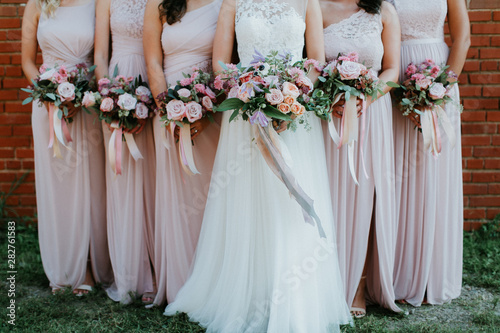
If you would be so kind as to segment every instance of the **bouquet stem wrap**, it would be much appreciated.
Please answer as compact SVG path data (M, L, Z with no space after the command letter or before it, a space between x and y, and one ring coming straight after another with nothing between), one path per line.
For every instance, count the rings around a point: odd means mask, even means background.
M345 105L341 120L340 136L331 118L328 123L329 133L333 141L337 144L337 148L340 148L343 144L347 144L348 148L348 160L350 173L356 185L359 185L354 167L354 144L357 140L359 133L359 127L356 104L357 96L351 94ZM363 147L365 131L365 122L366 100L362 98L363 102L362 106L361 123L361 133L360 152L362 165L365 176L368 178L368 174L367 174L364 160ZM340 93L335 96L332 106L336 104L346 93Z
M179 126L180 133L179 134L179 160L182 167L185 172L189 175L200 174L195 165L192 147L191 136L191 129L190 124L183 123L183 127ZM162 131L161 138L163 144L166 149L170 150L171 146L167 138L166 130ZM172 134L172 139L174 138L173 135L176 125L173 121L170 125L170 131Z
M49 143L48 148L53 148L54 157L62 158L59 146L58 141L66 148L71 149L67 146L66 142L72 142L72 139L70 135L69 130L65 121L59 118L58 114L60 109L53 103L49 103L49 139ZM57 139L58 140L54 140L54 133Z
M110 126L113 130L110 140L108 144L109 158L110 165L113 171L117 175L121 175L122 171L122 134L125 139L125 141L130 152L130 153L136 162L139 159L144 159L135 141L133 134L125 132L124 133L118 121L113 121Z
M326 238L320 219L313 206L314 202L305 192L298 183L293 174L286 160L291 160L290 155L284 143L273 128L267 127L264 128L257 124L253 124L252 126L257 145L266 162L275 175L282 181L289 191L292 198L301 206L304 217L306 223L313 225L315 220L320 237Z
M427 108L420 114L420 118L425 150L431 149L431 152L436 159L440 153L442 148L441 131L439 127L439 123L442 124L444 131L448 138L452 148L455 148L456 136L450 121L446 113L441 106L437 105L436 106Z

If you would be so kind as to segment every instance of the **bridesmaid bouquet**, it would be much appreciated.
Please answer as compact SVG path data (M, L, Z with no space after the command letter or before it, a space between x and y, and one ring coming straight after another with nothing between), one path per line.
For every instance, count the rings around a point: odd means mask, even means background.
M380 88L380 84L376 72L370 68L359 62L359 58L357 52L352 52L347 54L339 54L338 58L327 64L319 78L320 83L317 89L313 92L311 100L307 105L308 109L314 111L318 117L328 121L329 135L339 148L346 143L348 147L348 157L350 172L356 184L358 184L354 169L354 143L358 140L359 128L358 117L361 116L361 158L364 171L364 158L362 152L362 146L364 141L366 101L368 95L375 99L378 93L383 93ZM331 119L334 105L342 99L345 99L344 110L341 116L341 122L340 135ZM362 109L361 114L358 114L357 107L357 99L362 99Z
M294 129L295 123L308 125L302 117L306 110L304 105L309 98L308 94L314 89L313 84L306 75L304 60L293 63L291 54L279 55L276 51L265 57L256 50L254 58L249 67L244 68L239 65L225 64L221 63L223 70L215 79L214 85L216 89L227 92L228 98L215 109L222 112L232 110L230 122L240 115L243 120L250 122L257 146L269 167L288 189L292 198L302 207L305 221L312 224L316 221L316 226L321 237L325 237L321 222L313 207L313 201L301 187L296 179L290 166L291 162L291 156L286 146L273 127L278 127L281 121L289 121L288 128ZM270 122L274 126L269 126Z
M168 91L159 94L157 98L160 104L158 111L164 124L170 128L170 132L173 134L176 126L180 127L179 142L179 155L182 167L190 175L199 173L194 163L191 141L191 124L205 117L213 121L214 105L216 102L216 95L210 87L212 75L203 71L196 67L192 67L192 74L183 74L185 78L177 82L176 87L169 87ZM171 148L164 135L163 140L166 149Z
M455 133L448 117L442 106L449 102L453 101L451 94L451 88L457 81L451 82L448 80L458 78L452 71L447 71L449 66L438 66L432 59L428 59L417 66L411 62L407 67L405 74L405 81L400 85L395 85L396 89L393 91L403 116L409 117L416 125L423 134L424 140L424 146L426 150L430 148L433 155L437 157L441 151L441 132L439 124L441 124L453 147L456 139Z
M84 62L76 65L75 69L68 71L64 65L58 66L57 64L50 68L43 64L39 70L40 74L33 80L31 85L27 88L20 89L31 95L21 103L24 105L36 100L41 107L44 102L48 102L49 122L50 129L49 148L53 148L54 156L61 158L60 150L58 145L58 141L67 148L67 143L72 141L67 124L72 122L75 113L82 105L84 94L91 90L91 84L92 80L90 74L94 71L95 66L88 67ZM55 135L57 140L53 140Z
M222 112L232 110L231 121L240 115L245 120L252 124L258 124L262 127L267 127L271 121L276 125L283 121L306 123L301 117L305 112L304 100L308 99L307 95L312 91L313 85L303 69L300 62L292 64L291 54L279 55L277 51L265 57L257 51L250 67L244 68L240 66L221 64L224 71L217 76L214 83L216 89L226 90L228 98L215 109Z
M98 81L98 92L85 92L82 103L84 107L94 109L98 114L100 119L105 121L113 131L108 146L109 159L112 170L117 174L121 174L121 160L122 140L126 142L132 156L136 161L143 158L135 142L133 134L141 130L147 119L154 116L154 101L152 94L147 85L140 76L136 78L116 75L118 69L115 69L115 74L113 78L103 78Z

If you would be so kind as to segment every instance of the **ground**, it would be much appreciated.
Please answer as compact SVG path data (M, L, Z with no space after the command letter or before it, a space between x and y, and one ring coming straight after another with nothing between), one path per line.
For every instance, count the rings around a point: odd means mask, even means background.
M162 315L163 308L145 309L140 301L126 306L111 301L102 289L98 288L88 296L76 299L69 291L57 296L51 295L40 259L35 225L26 225L18 221L16 229L16 274L15 297L8 296L10 285L7 281L7 228L5 223L0 226L0 242L2 250L1 279L3 286L0 296L0 332L16 331L21 332L169 332L173 333L204 332L202 328L188 320L187 316L166 317ZM437 306L426 305L418 308L406 305L402 306L406 313L397 315L375 306L369 306L367 317L355 321L355 327L346 326L341 328L343 332L500 332L500 284L500 223L499 219L484 226L478 232L464 233L464 286L460 297L448 304ZM8 323L9 303L12 298L16 301L15 326Z

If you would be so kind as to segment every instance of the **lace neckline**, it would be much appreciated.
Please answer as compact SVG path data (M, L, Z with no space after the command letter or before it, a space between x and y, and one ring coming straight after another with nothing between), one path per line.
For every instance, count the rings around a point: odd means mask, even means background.
M331 28L346 22L348 22L355 18L362 13L365 12L363 9L359 9L359 10L347 17L343 19L338 22L330 24L328 27L324 28L324 31L328 30Z

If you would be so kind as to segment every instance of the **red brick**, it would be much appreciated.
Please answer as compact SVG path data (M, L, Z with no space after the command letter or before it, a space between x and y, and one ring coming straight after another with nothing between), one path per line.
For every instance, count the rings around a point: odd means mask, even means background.
M464 66L463 71L468 72L479 71L480 69L480 63L482 62L478 61L470 60L469 59L465 62Z
M462 113L461 118L462 116L462 121L469 122L482 122L486 121L486 111L466 111Z
M469 19L471 22L484 21L490 21L492 17L492 12L490 11L471 11L467 14L469 14Z
M24 206L32 206L36 205L36 196L21 196L20 199L20 204Z
M484 160L485 164L484 168L487 169L500 169L500 159L486 159Z
M486 118L488 122L500 122L500 111L489 111L487 112L487 116Z
M500 86L484 86L483 89L483 96L486 97L500 97Z
M491 136L487 136L467 135L463 135L462 138L462 145L465 146L485 146L490 145L491 141Z
M490 46L490 36L477 36L477 35L471 37L471 46L474 47ZM481 51L480 52L481 54Z
M487 193L488 189L488 184L464 184L463 189L463 193L468 195L475 194L483 194Z
M6 161L6 167L7 169L16 170L21 169L21 162L16 160L14 161Z
M22 169L27 170L35 169L34 168L34 161L23 160L22 163Z
M481 64L481 70L484 71L496 71L498 68L498 61L482 61Z
M473 156L478 157L500 157L500 147L474 147Z
M472 173L472 182L476 183L477 182L479 183L500 182L500 171L496 172L489 171L487 172L476 172Z
M32 130L31 126L22 126L18 125L13 127L13 135L16 136L32 136Z
M14 6L0 6L0 16L16 16L17 14L17 8Z
M498 48L483 48L481 49L480 50L480 58L483 59L496 59L500 58L500 55L498 51Z
M463 123L462 126L462 133L465 134L479 134L496 133L498 127L494 124L477 124Z
M34 158L34 153L33 149L19 148L17 148L16 151L16 158Z
M0 64L9 64L11 63L11 59L10 55L6 55L0 54Z
M462 157L471 157L472 155L472 147L462 147Z
M500 83L500 74L487 74L481 73L483 74L469 74L470 83L473 84L491 84Z
M13 30L9 31L7 36L7 40L21 40L22 36L22 35L21 31L20 31Z
M3 80L3 88L24 88L28 85L28 81L24 78L6 78L4 79Z
M499 107L499 100L497 99L464 99L463 103L464 109L471 110L493 109L498 109Z
M0 147L25 147L29 145L31 141L27 138L11 137L0 137Z
M0 31L0 41L3 41L7 40L7 31Z
M500 46L500 36L492 36L491 39L491 46Z
M20 114L7 114L3 113L5 114L0 114L0 123L5 124L30 124L31 116L32 115Z
M2 124L1 126L0 124L0 135L3 136L12 136L12 126L8 125L6 126Z
M486 218L490 220L491 220L495 218L496 216L500 214L500 209L498 208L489 208L487 209Z
M500 194L500 184L489 184L488 187L488 193L491 194ZM498 206L500 206L500 197L498 201Z
M0 148L0 158L4 159L5 158L13 158L14 156L14 149L12 148Z
M496 34L500 33L500 24L496 23L475 23L471 24L471 30L472 34Z
M24 105L18 102L6 102L5 105L5 112L12 113L23 112L27 113L31 113L32 111L32 105L31 103Z
M481 160L471 159L467 161L467 169L482 169L484 164L483 160Z
M15 66L17 67L7 67L5 76L23 76L23 73L21 67Z
M0 27L5 28L3 29L12 28L20 28L21 26L21 20L18 18L0 18Z
M0 100L17 100L18 98L18 91L16 90L0 90Z
M486 209L479 209L475 208L477 209L465 209L464 212L464 219L484 219L486 216ZM465 229L465 224L464 227Z
M482 94L482 86L459 86L460 90L460 93L461 97L480 97Z
M493 20L496 21L500 21L500 11L493 11Z
M470 232L471 231L477 230L485 223L481 222L464 222L464 231ZM464 211L464 215L465 217L465 213ZM481 210L480 208L479 210Z
M463 181L464 183L469 182L471 181L472 177L471 172L463 172Z
M469 207L469 197L464 197L463 200L463 206L465 207Z
M479 58L479 50L476 48L470 48L467 53L467 58L470 59L475 59Z
M495 207L499 205L500 203L500 198L498 197L491 197L487 196L489 197L470 197L469 200L469 205L472 207Z

